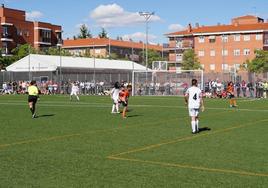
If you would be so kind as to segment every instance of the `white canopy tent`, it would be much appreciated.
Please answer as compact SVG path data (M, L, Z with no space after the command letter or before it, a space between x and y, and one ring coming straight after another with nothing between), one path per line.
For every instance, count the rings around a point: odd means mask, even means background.
M118 60L101 59L95 58L75 57L65 56L56 56L46 55L30 54L7 67L6 70L12 72L50 72L56 71L60 68L65 69L82 69L108 70L141 71L145 71L146 67L136 63L132 61Z

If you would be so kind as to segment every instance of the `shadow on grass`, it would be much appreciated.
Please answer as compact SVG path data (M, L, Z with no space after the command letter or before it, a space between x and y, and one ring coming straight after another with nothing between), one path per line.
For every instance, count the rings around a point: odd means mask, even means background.
M208 127L201 127L203 128L199 128L199 132L208 131L210 131L212 129Z
M144 115L140 115L136 114L137 115L129 115L126 117L130 118L143 116Z
M55 114L46 114L42 115L39 115L35 118L42 118L55 116Z

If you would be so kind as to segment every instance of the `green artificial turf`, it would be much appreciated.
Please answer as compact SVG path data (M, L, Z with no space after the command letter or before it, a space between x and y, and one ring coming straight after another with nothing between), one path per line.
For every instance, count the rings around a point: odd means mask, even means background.
M183 98L177 97L131 97L127 119L122 119L120 114L110 114L112 103L110 98L106 96L82 96L80 101L69 101L68 96L54 96L42 96L37 105L38 111L38 118L32 119L27 104L27 96L0 96L1 113L0 111L0 187L16 187L20 188L37 187L111 187L118 188L143 187L147 188L166 187L268 187L268 100L262 100L238 99L238 108L229 108L228 99L205 99L206 110L200 116L200 127L206 127L212 130L205 130L192 136L187 108L185 108Z

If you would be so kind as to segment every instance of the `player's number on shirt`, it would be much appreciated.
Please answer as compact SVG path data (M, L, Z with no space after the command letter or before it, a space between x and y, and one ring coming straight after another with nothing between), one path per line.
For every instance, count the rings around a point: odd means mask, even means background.
M194 100L197 100L197 93L195 93L193 97Z

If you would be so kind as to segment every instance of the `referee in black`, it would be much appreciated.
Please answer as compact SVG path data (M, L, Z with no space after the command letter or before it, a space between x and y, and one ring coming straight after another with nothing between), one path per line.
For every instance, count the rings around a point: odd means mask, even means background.
M39 96L39 91L36 85L36 81L31 81L29 86L28 89L28 94L29 94L28 98L28 102L30 110L32 114L32 118L36 118L36 106L37 100Z

